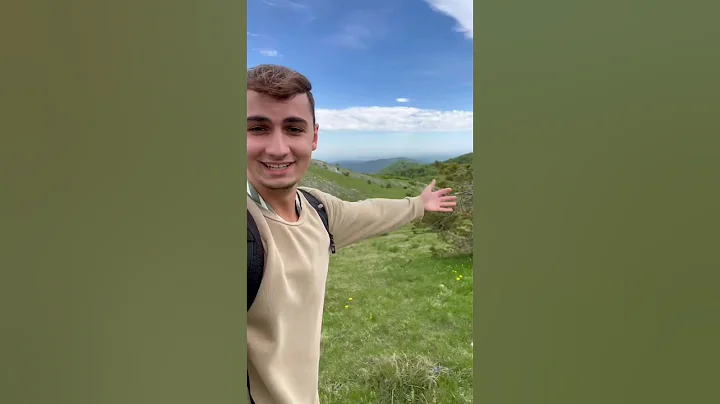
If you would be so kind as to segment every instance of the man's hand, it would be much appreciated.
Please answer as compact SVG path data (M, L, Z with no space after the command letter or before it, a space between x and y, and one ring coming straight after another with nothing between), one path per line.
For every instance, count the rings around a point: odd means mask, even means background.
M433 179L431 183L424 189L420 196L424 204L424 208L426 212L452 212L455 205L456 207L456 196L445 196L453 190L450 188L441 189L437 191L433 191L436 181Z

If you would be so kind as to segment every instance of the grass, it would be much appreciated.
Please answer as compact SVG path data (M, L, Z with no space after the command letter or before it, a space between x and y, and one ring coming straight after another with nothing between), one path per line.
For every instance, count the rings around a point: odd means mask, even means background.
M435 234L414 231L407 227L393 233L359 243L344 249L331 258L323 323L322 353L320 369L320 397L322 403L435 403L450 404L472 402L472 258L467 256L441 259L431 257L430 247L439 243Z
M400 230L349 246L331 257L324 311L319 386L321 403L325 404L340 403L360 404L379 403L430 403L451 404L472 402L472 257L434 258L432 247L441 247L442 243L435 234L420 231L407 226ZM300 185L317 188L343 199L352 201L375 197L386 198L404 198L408 193L418 195L426 184L412 179L384 178L351 172L315 160Z

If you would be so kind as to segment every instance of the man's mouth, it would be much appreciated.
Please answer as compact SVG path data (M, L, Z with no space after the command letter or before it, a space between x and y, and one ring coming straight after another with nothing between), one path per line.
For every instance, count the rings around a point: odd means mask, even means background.
M273 164L263 163L264 166L270 170L276 171L280 171L285 169L289 167L289 166L294 163Z

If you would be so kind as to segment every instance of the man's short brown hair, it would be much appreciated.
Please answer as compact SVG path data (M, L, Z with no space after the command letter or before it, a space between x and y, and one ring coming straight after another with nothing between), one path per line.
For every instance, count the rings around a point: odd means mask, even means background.
M312 86L309 80L303 75L289 68L283 66L267 64L262 64L247 70L247 90L251 90L271 97L281 101L285 101L299 94L307 94L309 101L314 125L316 120L314 99L311 91Z

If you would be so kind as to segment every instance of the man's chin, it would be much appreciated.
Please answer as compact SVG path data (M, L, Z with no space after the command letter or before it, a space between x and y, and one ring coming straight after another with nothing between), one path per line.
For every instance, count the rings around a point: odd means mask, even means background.
M296 186L299 183L296 181L266 181L268 182L263 181L263 186L269 190L280 191L289 190Z

